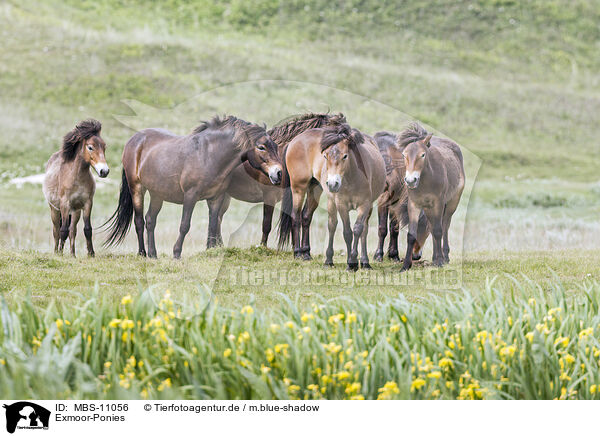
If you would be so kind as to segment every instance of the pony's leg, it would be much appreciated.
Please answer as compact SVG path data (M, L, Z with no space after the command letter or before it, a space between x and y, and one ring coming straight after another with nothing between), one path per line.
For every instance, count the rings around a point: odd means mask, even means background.
M191 218L196 202L197 202L195 196L188 195L187 198L184 198L182 215L179 232L179 236L174 246L173 251L173 255L175 259L180 259L182 250L182 245L186 235L189 231L191 222Z
M157 254L155 242L155 231L157 216L161 209L163 204L163 200L157 197L153 197L151 194L149 207L145 217L145 223L147 234L148 257L152 258L156 258Z
M432 228L433 246L433 253L432 262L434 266L442 266L444 262L444 257L442 251L443 223L443 212L440 207L429 210L425 210L427 218L431 224Z
M443 222L443 259L444 263L449 263L449 251L450 251L448 239L448 233L452 218L452 217L458 206L459 201L460 197L456 200L451 200L451 202L447 203L444 211Z
M372 205L369 209L364 222L364 228L360 238L361 238L361 252L360 267L364 269L372 269L369 263L367 248L368 225L370 217L372 213Z
M300 238L300 231L302 212L302 206L304 202L304 197L306 193L306 186L294 186L292 189L292 209L291 213L292 225L292 238L294 254L295 259L301 257Z
M221 246L223 245L222 230L221 232L222 227L222 223L223 217L225 213L228 209L230 205L231 197L227 194L225 194L222 204L219 211L218 218L218 225L216 237L217 239L217 245Z
M348 264L349 268L358 269L358 245L361 237L365 229L365 224L367 220L370 215L372 208L370 203L367 205L362 205L357 208L357 218L353 227L353 237L352 248L349 256L350 260ZM367 258L367 265L368 263L368 256Z
M220 234L220 214L223 203L226 196L229 197L227 194L223 194L213 198L207 200L207 203L209 211L209 220L207 242L207 249L215 247L219 244L219 238L222 242L222 238Z
M417 234L417 239L413 249L412 260L421 260L423 247L426 241L430 234L429 225L428 221L425 215L422 213L419 219Z
M79 221L81 214L81 210L77 210L72 213L69 229L70 250L73 257L75 257L76 245L75 243L77 231L77 225Z
M51 212L51 217L53 225L53 235L55 244L54 249L55 253L58 252L60 237L61 215L60 212L51 206L50 208Z
M388 258L394 261L399 262L398 238L399 234L399 223L395 217L390 217L390 221L389 225L390 229L390 237L388 249Z
M84 233L86 240L88 256L93 258L95 255L92 239L91 211L93 203L91 197L88 202L84 205L83 213L84 229Z
M69 228L71 219L71 215L69 206L68 206L66 201L61 201L60 213L61 219L60 234L60 238L58 252L62 254L64 247L65 242L69 235Z
M337 216L337 209L334 198L329 197L327 206L328 212L328 234L329 232L328 246L326 250L326 255L325 266L333 267L334 243L334 239L338 221Z
M132 199L134 210L134 220L138 242L138 254L145 257L146 256L146 252L144 240L144 217L143 213L144 205L144 196L145 192L140 183L133 185L130 184L130 191L132 195Z
M343 226L343 236L346 244L347 254L347 270L352 271L356 271L358 268L358 263L356 260L352 261L351 253L352 251L353 236L353 232L350 220L348 207L343 206L337 205L340 216Z
M414 247L416 241L416 237L418 228L418 221L421 210L409 200L408 203L408 212L409 222L407 236L407 245L406 252L403 263L402 271L406 271L411 268L412 264L412 255Z
M262 230L262 234L261 245L265 247L267 246L268 239L272 226L272 219L274 211L274 206L270 204L264 203L263 206L263 215Z
M311 260L310 251L310 227L315 210L318 206L319 200L322 190L319 185L314 185L309 188L306 201L302 213L302 242L301 246L302 256L304 260Z
M388 228L388 219L389 207L386 205L382 205L378 204L378 236L379 238L378 243L378 247L374 254L374 260L379 262L383 261L383 249L386 236L387 238Z

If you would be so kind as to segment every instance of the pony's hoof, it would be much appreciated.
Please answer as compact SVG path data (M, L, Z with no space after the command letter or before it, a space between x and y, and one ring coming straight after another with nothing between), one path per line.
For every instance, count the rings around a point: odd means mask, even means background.
M303 253L301 257L302 257L303 260L307 261L312 260L312 258L310 254L311 253L306 252L304 253Z
M433 266L438 267L438 268L443 267L444 263L444 261L439 259L432 262Z
M360 262L362 263L360 265L361 269L371 270L373 269L369 263L368 262L364 263Z
M324 267L329 268L333 268L334 266L334 265L333 261L327 262L327 260L324 264Z
M397 254L395 255L388 255L388 257L391 261L396 262L400 262L401 260Z
M89 258L93 258L95 257L95 253L93 252L89 252L88 255Z
M356 263L348 263L347 267L347 271L351 271L354 272L358 270L358 264Z
M413 253L412 255L412 259L413 261L417 261L421 259L421 254L417 254Z
M373 259L378 262L382 262L383 260L383 252L379 251L376 251L374 254Z

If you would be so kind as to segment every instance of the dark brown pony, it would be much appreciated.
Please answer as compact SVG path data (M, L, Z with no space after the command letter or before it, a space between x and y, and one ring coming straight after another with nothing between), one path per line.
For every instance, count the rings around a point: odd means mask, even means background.
M329 222L329 242L326 254L325 265L333 266L333 240L337 224L338 211L344 227L343 233L347 248L347 259L348 269L355 271L358 267L358 242L361 241L361 267L370 268L366 246L369 218L371 214L373 201L382 193L385 181L385 165L374 141L346 124L337 126L309 130L294 138L287 147L284 158L284 175L282 184L284 188L291 187L284 193L279 230L279 245L281 249L288 243L291 234L295 257L310 259L310 245L309 236L311 220L323 190L327 190ZM353 228L350 223L349 210L358 210L357 218Z
M143 203L146 190L150 192L150 203L145 222L148 238L148 256L157 257L154 234L157 216L164 201L183 205L183 209L178 238L173 249L173 257L180 258L183 241L189 229L193 210L198 201L206 199L209 207L209 223L207 247L213 247L218 241L219 213L223 204L224 194L229 184L233 169L243 162L267 176L272 184L281 183L282 167L275 143L266 132L265 128L229 115L223 119L216 117L199 125L189 136L179 136L162 129L145 129L135 134L127 143L123 152L123 169L121 190L118 208L111 218L107 245L120 243L129 229L132 217L135 213L135 224L139 247L138 253L145 256Z
M263 203L263 213L261 245L266 246L272 226L272 219L275 205L281 200L283 191L280 186L274 186L269 180L264 173L252 167L249 163L245 162L233 170L230 183L221 210L219 224L230 203L230 197L244 202L255 203ZM271 138L277 144L279 156L283 158L284 149L293 138L306 131L315 128L338 125L347 122L343 114L315 113L309 113L290 117L282 121L273 127L267 132ZM218 239L221 244L222 239L219 225Z
M88 256L94 256L92 237L91 212L95 190L95 181L90 171L90 166L103 178L108 175L109 169L105 157L106 144L100 135L101 129L101 123L93 118L78 123L75 128L64 136L61 150L53 154L47 163L45 177L43 184L43 192L50 207L55 245L55 252L62 252L68 236L70 240L71 255L75 256L75 239L77 231L77 225L83 209L84 231L87 242Z
M401 217L397 217L395 212L399 210L396 206L402 204L406 205L407 199L407 192L404 180L405 174L405 166L404 157L402 153L403 149L397 144L397 135L392 132L376 132L374 138L386 165L386 183L384 191L378 199L378 215L379 221L378 234L379 238L378 247L374 255L375 261L382 261L384 253L384 243L388 233L388 215L389 217L389 231L390 237L387 254L389 259L399 262L398 237ZM417 238L412 256L413 260L417 260L421 258L423 246L429 235L428 223L424 213L420 214Z
M399 211L397 216L403 216L404 223L408 223L407 249L403 265L403 270L409 269L412 264L412 255L417 238L418 224L421 211L425 213L430 226L433 239L433 264L437 267L449 262L449 255L448 232L452 217L459 203L465 183L465 177L462 154L459 146L454 141L429 135L419 124L413 123L398 136L398 144L403 150L406 170L404 180L408 189L406 208L406 215Z

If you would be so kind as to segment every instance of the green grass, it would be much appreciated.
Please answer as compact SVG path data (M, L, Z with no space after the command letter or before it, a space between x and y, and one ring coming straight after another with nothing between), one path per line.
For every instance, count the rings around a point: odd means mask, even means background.
M438 387L440 398L454 398L462 394L498 398L551 398L565 396L587 398L598 368L578 337L580 319L595 328L591 298L597 297L600 198L599 87L600 2L558 0L517 2L509 0L383 2L374 0L244 1L239 0L144 2L130 0L68 1L9 0L0 5L0 274L0 293L7 306L2 310L0 396L43 398L136 398L144 388L151 397L194 398L312 398L312 353L317 355L321 369L341 370L318 342L344 341L351 335L369 355L370 366L359 369L360 395L374 399L388 381L388 391L398 398L430 398ZM14 186L11 179L41 173L49 156L60 147L60 139L81 118L101 119L111 173L107 184L97 189L93 214L94 227L103 223L116 207L122 147L135 130L156 125L183 134L213 114L229 113L270 125L296 112L343 110L352 125L370 134L382 129L398 131L413 117L463 146L472 196L465 195L451 230L451 269L460 266L459 282L473 298L457 296L445 286L423 286L419 278L440 272L418 263L410 275L417 283L356 287L356 279L398 275L398 265L386 261L370 273L346 274L343 251L336 252L336 269L327 273L343 283L328 283L321 265L326 218L323 208L317 210L312 236L314 261L294 261L289 253L253 248L260 238L260 208L233 202L222 227L229 248L205 251L207 216L203 203L197 206L181 262L169 259L182 210L167 204L159 214L157 232L159 260L149 261L135 257L135 237L130 234L122 248L101 250L102 233L94 231L98 257L87 260L80 230L77 259L52 255L49 212L38 185ZM410 351L437 365L445 347L427 332L421 337L396 336L386 345L386 333L399 316L394 306L415 314L413 328L428 332L447 317L464 326L470 313L481 330L500 331L507 347L517 340L519 359L491 377L491 364L503 365L499 350L478 349L471 341L476 328L465 336L470 348L454 359L453 388L429 378L424 387L411 393ZM114 317L129 316L144 323L163 314L147 298L170 288L175 302L205 302L212 289L213 311L187 321L175 320L167 342L151 347L151 331L136 331L139 343L123 343L106 324ZM267 330L270 323L300 322L297 314L315 303L324 305L326 314L357 312L358 323L336 332L324 317L311 327L315 340ZM235 268L259 275L274 271L315 275L317 279L298 283L254 282L254 286L241 285L230 276ZM244 352L252 366L244 369L222 356L228 335L220 331L226 321L237 339L246 329L253 337ZM548 306L563 304L563 320L529 345L522 338L541 321ZM293 357L265 375L260 372L265 350L286 339ZM127 390L119 386L119 375L132 373L125 360L132 355L146 366L137 368ZM560 381L560 360L567 352L576 359L566 374L572 379ZM122 296L149 290L129 308L118 305ZM553 344L558 333L571 338L568 352ZM338 384L324 397L346 398L345 384ZM71 321L56 337L51 328L57 318ZM377 234L375 215L371 221L369 248L373 253ZM256 315L240 316L239 309L251 303ZM169 377L173 388L159 391L158 386ZM466 369L480 387L462 378ZM581 379L581 362L591 373ZM48 338L39 349L31 341ZM538 306L525 301L539 296ZM548 354L541 366L538 353ZM281 306L285 297L295 304ZM344 247L338 234L336 249ZM432 258L429 244L424 259ZM506 326L510 314L515 327Z
M265 312L248 305L239 310L224 309L213 301L201 306L197 300L175 303L168 292L163 295L147 291L118 301L97 288L87 297L80 296L73 304L53 303L42 310L29 295L11 309L2 301L2 329L0 333L0 396L7 398L78 398L321 399L439 399L597 399L600 377L599 366L598 317L600 289L597 281L585 280L576 294L555 281L547 290L530 282L514 280L512 292L491 280L477 290L476 296L468 292L423 298L413 304L401 296L374 305L359 298L314 298L312 308L304 310L290 298L280 297L278 309Z

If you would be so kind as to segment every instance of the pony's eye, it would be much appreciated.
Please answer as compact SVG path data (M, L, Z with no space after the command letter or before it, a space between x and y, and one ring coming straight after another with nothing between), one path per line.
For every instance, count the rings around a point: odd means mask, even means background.
M89 152L93 151L93 147L90 145L87 146L88 151L91 151Z
M346 160L348 156L346 153L343 157L343 160Z
M422 153L421 157L424 158L425 157L425 153Z
M257 147L257 149L261 151L265 151L266 149L264 145L262 144L258 144Z

